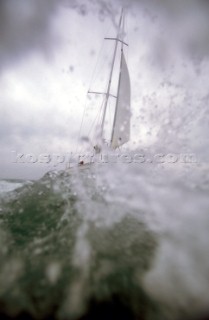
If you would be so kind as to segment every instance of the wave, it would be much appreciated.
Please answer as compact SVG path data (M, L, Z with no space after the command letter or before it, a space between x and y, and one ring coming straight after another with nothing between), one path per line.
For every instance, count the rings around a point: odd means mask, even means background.
M95 165L81 169L72 168L67 172L50 172L38 181L27 184L9 193L9 197L1 198L0 233L1 246L0 251L0 298L1 312L8 317L20 317L26 314L34 319L44 319L48 317L63 319L105 319L112 316L122 319L180 319L184 314L184 320L207 311L208 288L202 280L207 277L208 264L207 260L208 252L206 244L208 240L208 209L209 201L205 189L197 189L198 179L193 177L193 183L185 183L185 174L189 177L188 170L157 168L153 165L144 166L119 164ZM196 304L190 305L195 297Z

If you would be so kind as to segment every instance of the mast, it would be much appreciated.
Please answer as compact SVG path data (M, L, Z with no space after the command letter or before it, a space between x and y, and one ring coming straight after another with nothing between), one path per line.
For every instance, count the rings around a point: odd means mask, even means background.
M111 66L110 74L108 84L106 96L105 101L103 114L102 118L101 129L101 139L103 138L104 126L106 114L108 101L110 96L110 91L112 80L113 71L115 63L115 60L118 46L118 42L119 40L122 44L123 46L123 42L119 39L122 23L123 15L123 10L122 8L119 24L118 29L117 38L107 38L105 39L111 40L115 40L115 46L114 51L113 58Z

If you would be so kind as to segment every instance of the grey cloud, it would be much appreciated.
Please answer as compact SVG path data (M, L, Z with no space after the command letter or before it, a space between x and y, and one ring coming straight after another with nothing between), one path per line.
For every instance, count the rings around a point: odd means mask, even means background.
M55 41L50 26L50 24L57 11L60 6L75 9L82 15L87 15L89 8L91 11L91 1L87 0L85 5L78 0L59 0L20 0L16 1L8 0L0 0L0 28L1 32L0 41L0 69L4 69L11 63L24 59L24 56L34 50L40 50L47 53L50 52L51 48ZM101 8L97 12L101 17L114 12L113 8L108 1L99 1L92 7Z
M139 10L133 13L137 16L141 10L148 21L149 19L153 29L157 28L158 30L157 36L153 34L153 40L149 43L152 53L152 58L156 61L156 65L161 66L166 66L166 58L168 65L170 61L166 52L169 46L173 46L172 49L175 55L175 50L181 50L185 55L185 59L192 59L196 64L209 56L209 2L202 0L198 1L194 0L166 0L168 1L160 0L157 1L153 0L144 0L136 1L132 0L132 4L137 4ZM145 35L148 30L144 30Z
M36 141L41 145L47 145L51 147L55 139L65 140L69 133L69 123L65 122L61 122L57 121L56 114L46 114L41 116L35 115L30 112L27 115L26 111L22 116L22 121L18 121L16 114L17 110L13 109L16 112L12 112L12 108L10 108L10 111L5 112L1 112L0 140L0 144L1 148L6 148L8 145L11 149L11 146L15 146L20 149L26 147L30 146L35 147L30 144ZM72 125L71 123L71 139L74 137ZM76 125L75 127L75 133L76 131Z
M57 1L53 0L20 0L16 1L8 0L0 0L0 28L1 32L0 47L0 67L3 68L12 62L20 59L27 53L35 49L43 49L47 50L47 48L50 44L51 37L50 28L50 20L57 8Z
M93 11L103 19L108 15L116 23L115 18L121 6L130 7L137 4L139 10L141 10L153 21L159 18L164 33L174 41L179 44L195 59L201 59L209 53L209 38L208 34L209 24L209 6L207 1L203 1L186 0L176 1L170 0L166 1L143 0L139 1L135 0L112 1L102 0L94 1L88 0L84 3L78 0L20 0L16 1L8 0L0 0L0 28L1 32L0 45L0 69L5 68L9 63L23 59L26 54L34 50L41 50L49 53L54 40L50 24L57 11L60 6L75 9L82 15L86 15L89 11ZM156 48L161 63L165 55L163 46L161 51L154 41L154 50Z

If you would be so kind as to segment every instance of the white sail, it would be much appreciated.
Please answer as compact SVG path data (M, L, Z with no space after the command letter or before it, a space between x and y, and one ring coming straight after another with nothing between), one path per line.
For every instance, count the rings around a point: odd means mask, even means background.
M115 149L116 148L120 146L129 141L130 137L130 119L131 115L130 108L130 79L128 70L127 66L123 52L122 51L121 71L119 83L118 94L116 106L115 116L113 126L112 136L111 143L111 147Z

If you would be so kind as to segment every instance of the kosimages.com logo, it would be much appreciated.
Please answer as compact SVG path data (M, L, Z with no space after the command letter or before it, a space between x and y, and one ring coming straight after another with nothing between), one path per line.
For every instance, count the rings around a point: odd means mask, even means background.
M142 152L138 153L106 153L94 154L88 153L84 154L80 153L54 153L50 154L46 153L39 154L29 153L20 153L12 150L12 163L21 164L39 164L57 166L65 164L69 164L102 163L106 164L111 163L115 163L128 164L132 163L145 164L163 164L192 163L197 163L197 157L194 153L188 154L184 154L170 153L166 154L162 153L152 154L154 155L149 154L149 155Z

